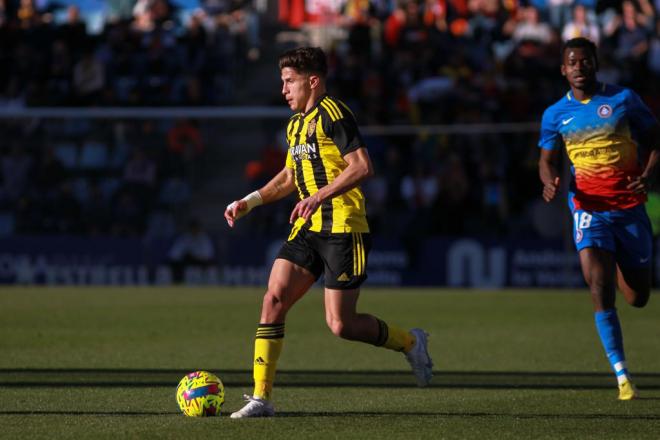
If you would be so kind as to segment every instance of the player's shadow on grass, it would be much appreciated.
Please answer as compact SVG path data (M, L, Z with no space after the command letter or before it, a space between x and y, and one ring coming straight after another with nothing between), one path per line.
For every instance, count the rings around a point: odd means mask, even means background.
M130 388L175 387L179 380L192 369L50 369L17 368L19 369L0 369L0 387L16 388L101 387ZM487 371L440 371L435 371L431 388L519 389L611 389L613 385L612 373L574 372ZM325 387L416 388L411 371L352 371L330 370L304 370L298 371L282 370L277 372L277 387ZM230 370L219 368L206 368L218 375L227 387L251 387L252 383L252 370ZM641 389L654 390L660 389L660 373L636 373L635 382Z
M37 416L51 415L72 416L150 416L181 415L181 413L176 411L164 411L160 412L154 411L68 411L34 410L27 410L23 411L0 411L0 416L5 415Z
M660 415L646 414L639 415L619 414L582 414L578 413L570 414L549 414L545 413L533 414L485 412L425 412L403 411L392 412L360 411L318 412L302 412L277 412L277 417L371 417L395 417L399 416L403 417L464 418L496 418L535 419L546 420L550 419L595 420L629 420L652 421L660 420Z
M421 417L444 418L468 418L481 419L494 418L501 419L505 418L526 419L536 419L545 420L549 419L594 420L626 420L655 421L660 420L660 415L646 414L637 415L621 414L534 414L483 412L426 412L404 411L339 411L331 412L313 411L287 412L277 412L277 417L296 418L320 417L324 418L343 417ZM61 416L128 417L161 416L172 416L181 417L180 412L172 411L65 411L33 410L17 411L0 411L0 416L10 416L14 415L27 416L48 416L52 415ZM229 413L225 412L221 417L228 417Z

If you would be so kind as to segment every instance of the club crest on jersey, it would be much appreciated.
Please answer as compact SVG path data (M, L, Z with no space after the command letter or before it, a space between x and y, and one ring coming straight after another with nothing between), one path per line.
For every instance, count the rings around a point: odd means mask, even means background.
M611 116L612 114L612 108L610 105L604 104L600 106L599 105L597 112L599 117L603 118L607 118Z
M580 229L576 229L576 233L575 240L576 244L580 243L582 241L583 237L583 231Z
M316 130L316 127L317 123L316 119L313 119L309 122L307 132L307 137L309 138L313 136Z

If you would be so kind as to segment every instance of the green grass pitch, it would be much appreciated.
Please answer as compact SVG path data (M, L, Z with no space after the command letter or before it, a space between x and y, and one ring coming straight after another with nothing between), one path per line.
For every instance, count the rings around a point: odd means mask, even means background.
M562 438L660 439L660 299L655 294L645 309L634 309L618 299L629 365L643 398L629 403L616 401L616 386L595 331L587 291L465 291L429 289L364 289L359 309L403 327L421 326L431 334L430 351L436 365L432 387L417 389L402 354L334 338L325 326L321 290L313 290L290 312L274 395L277 417L269 419L232 420L226 415L242 406L242 394L251 392L251 356L263 289L229 288L5 288L0 289L0 438L17 439L233 438L250 439L337 438L386 439L487 438L501 439ZM181 416L175 403L175 386L185 373L200 369L212 371L225 382L226 400L222 417L194 419Z

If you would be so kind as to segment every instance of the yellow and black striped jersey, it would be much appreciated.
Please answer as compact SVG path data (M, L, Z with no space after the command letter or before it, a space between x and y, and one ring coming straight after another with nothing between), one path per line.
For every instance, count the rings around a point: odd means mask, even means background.
M285 165L293 170L297 189L302 200L314 194L321 188L329 184L348 166L342 156L365 146L358 129L355 117L347 106L337 99L325 95L320 98L312 109L305 113L298 113L290 118L287 128L288 151ZM333 233L370 232L366 218L365 197L358 186L344 193L324 202L311 217L310 231ZM294 231L303 226L305 219L299 218L294 226Z

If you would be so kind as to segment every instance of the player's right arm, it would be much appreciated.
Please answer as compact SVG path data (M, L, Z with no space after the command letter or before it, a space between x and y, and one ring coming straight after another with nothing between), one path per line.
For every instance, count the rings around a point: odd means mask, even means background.
M230 227L234 226L235 221L247 214L255 207L264 204L270 203L281 199L295 191L294 170L286 165L282 170L260 189L249 194L240 200L236 200L229 204L225 211L224 216Z
M543 190L542 194L543 198L546 202L551 202L557 194L559 190L560 179L556 164L558 155L556 150L549 150L542 147L539 162L539 174L541 181L543 184Z
M543 184L543 190L542 194L543 198L546 202L550 202L558 194L560 181L557 167L559 146L561 143L561 137L557 128L557 114L553 105L544 112L541 123L541 130L539 142L540 152L540 157L538 162L540 179Z

